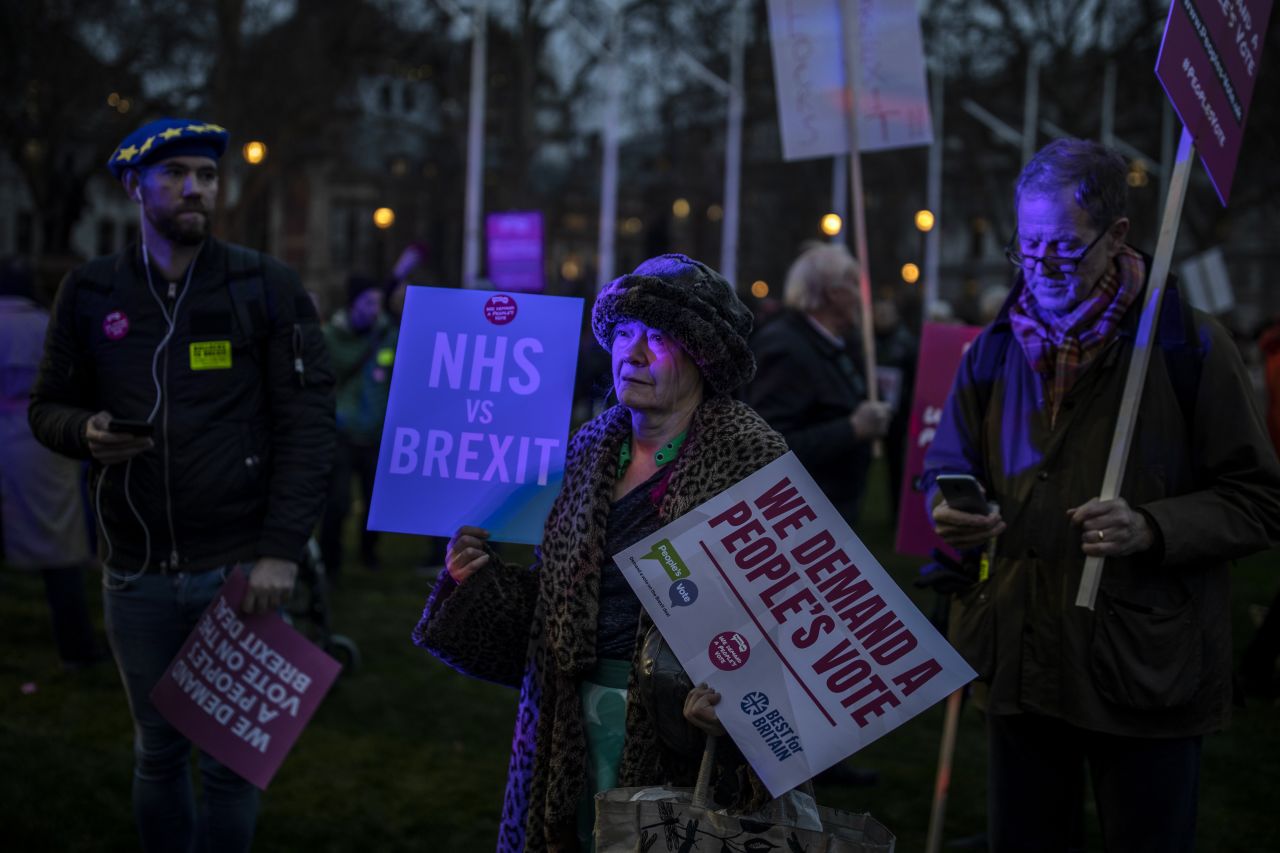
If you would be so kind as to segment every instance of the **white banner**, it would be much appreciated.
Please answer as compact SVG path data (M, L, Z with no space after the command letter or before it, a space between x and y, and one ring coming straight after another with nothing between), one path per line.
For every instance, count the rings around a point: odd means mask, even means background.
M849 153L848 132L844 111L844 70L841 43L841 0L769 0L769 18L783 152L786 161ZM859 149L866 152L932 144L932 135L920 24L915 0L855 0L850 5L858 10L861 80L857 96Z
M782 794L917 715L975 677L975 673L943 639L853 533L791 452L613 558L695 684L705 682L723 695L716 712L731 737L774 796Z
M1215 247L1183 262L1179 268L1180 277L1179 288L1192 306L1214 315L1225 314L1235 307L1234 294L1221 248Z

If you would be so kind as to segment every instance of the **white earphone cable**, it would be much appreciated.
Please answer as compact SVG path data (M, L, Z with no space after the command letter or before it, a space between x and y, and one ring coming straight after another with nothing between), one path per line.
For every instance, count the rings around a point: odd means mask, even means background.
M149 291L159 307L167 323L167 330L153 352L151 374L155 391L155 401L146 421L152 424L162 403L162 390L158 375L159 358L175 333L176 318L182 301L190 287L195 265L203 244L198 249L188 266L186 278L182 289L178 294L171 314L155 290L150 266L149 253L144 237L141 241L144 266ZM113 548L101 510L101 498L102 486L110 466L105 466L99 476L95 492L95 510L106 547L106 554L103 560L103 568L115 582L123 584L132 582L143 576L149 567L151 556L151 535L146 522L134 503L129 489L132 458L125 464L124 491L127 504L144 531L144 559L140 569L133 574L125 575L114 570L110 564ZM140 207L140 216L145 214Z

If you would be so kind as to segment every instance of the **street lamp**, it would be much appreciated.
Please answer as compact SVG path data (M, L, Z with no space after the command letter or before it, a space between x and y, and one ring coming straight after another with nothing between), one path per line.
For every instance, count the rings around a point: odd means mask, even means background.
M915 284L919 279L920 275L920 271L917 265L913 263L905 263L901 269L901 276L904 282L908 284Z
M1145 187L1149 181L1147 165L1143 159L1139 158L1131 162L1126 180L1129 187L1136 188Z
M385 207L380 207L373 212L373 221L376 227L383 230L389 229L394 224L395 218L395 213L391 208Z
M267 155L267 146L261 141L254 140L245 143L242 149L242 155L245 161L251 165L258 165L264 161Z
M690 204L686 198L678 198L673 202L672 211L676 218L681 219L688 217L690 210Z
M833 237L839 235L843 227L843 222L841 217L838 213L831 212L823 216L821 220L821 229L826 236Z
M768 296L770 290L768 283L762 280L756 280L751 286L750 292L756 299L762 299Z
M935 224L935 217L931 210L923 209L916 212L915 217L915 225L918 230L926 233L932 230Z

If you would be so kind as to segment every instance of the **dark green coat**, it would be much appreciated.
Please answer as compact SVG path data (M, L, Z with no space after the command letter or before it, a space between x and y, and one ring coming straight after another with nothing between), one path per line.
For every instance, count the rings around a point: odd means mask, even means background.
M1148 553L1106 561L1095 611L1074 605L1084 563L1079 530L1068 522L1067 512L1099 494L1141 308L1140 299L1125 317L1120 334L1071 388L1052 428L1043 401L1043 385L1013 337L1006 309L966 353L926 462L926 478L943 471L973 473L999 504L1009 529L1000 537L989 580L956 599L951 639L989 683L989 710L998 715L1034 711L1086 729L1130 736L1186 736L1217 730L1228 721L1231 697L1230 561L1280 543L1280 465L1269 442L1236 347L1222 326L1197 311L1192 322L1162 322L1162 345L1152 353L1121 495L1157 525L1159 542ZM1191 384L1190 411L1184 411L1169 366L1185 363L1163 354L1184 344L1198 350L1200 377ZM990 348L1003 346L1005 354L994 374L980 375L990 361ZM1184 309L1170 290L1170 309ZM1195 330L1197 341L1185 341L1188 327Z

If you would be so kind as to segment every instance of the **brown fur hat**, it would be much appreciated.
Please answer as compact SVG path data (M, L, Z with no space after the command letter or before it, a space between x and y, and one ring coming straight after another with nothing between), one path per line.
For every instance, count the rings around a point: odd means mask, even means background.
M674 253L658 256L642 262L632 273L619 277L604 288L596 299L592 314L592 331L602 347L610 351L615 325L625 319L636 320L675 337L697 366L712 393L729 394L754 377L756 364L746 341L752 327L752 316L727 279L704 264L682 254Z

